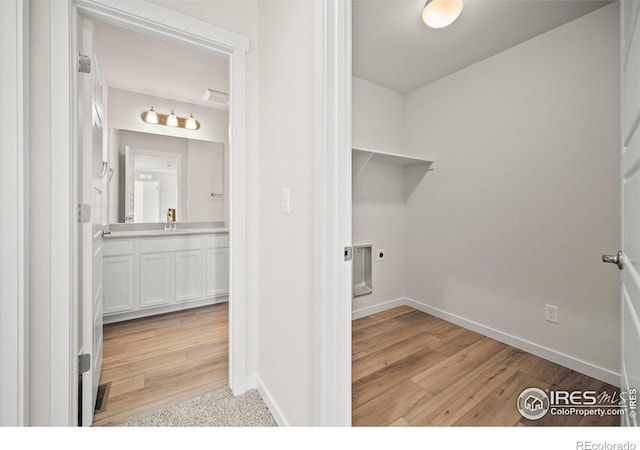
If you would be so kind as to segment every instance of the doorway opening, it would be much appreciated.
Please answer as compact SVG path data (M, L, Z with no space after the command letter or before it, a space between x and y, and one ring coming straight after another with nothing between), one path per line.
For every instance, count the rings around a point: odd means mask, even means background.
M236 396L246 391L247 385L245 354L245 241L244 102L245 82L244 61L249 39L152 4L124 4L114 5L97 1L88 2L78 1L74 3L51 3L52 18L50 31L52 43L52 79L59 80L61 88L52 94L52 102L56 107L54 128L59 131L52 135L52 146L58 157L52 176L52 208L60 212L58 220L53 220L51 234L62 237L56 242L51 263L56 267L56 282L52 287L52 310L57 311L50 330L52 355L51 372L52 398L50 411L51 423L74 424L77 416L77 381L75 377L83 366L79 353L82 349L80 340L83 332L77 316L84 311L79 290L80 262L76 256L80 250L80 230L76 226L80 201L79 165L81 146L70 138L76 134L73 119L79 111L74 103L76 86L75 75L71 68L76 66L77 49L75 39L79 15L98 21L102 21L159 38L177 42L210 53L228 58L229 62L229 182L229 227L233 230L228 236L229 260L229 342L229 385ZM66 260L70 264L60 264Z
M92 73L97 80L92 115L96 115L102 132L90 141L102 143L102 152L96 152L103 169L93 196L94 215L100 217L103 235L99 261L95 251L83 265L83 269L92 264L93 288L102 297L94 299L95 309L94 339L99 347L94 350L94 385L110 386L109 397L100 400L106 406L94 414L93 425L113 425L206 392L228 386L229 274L229 116L229 57L215 55L137 33L102 22L81 17L82 43L91 42ZM164 111L167 117L185 117L184 126L156 120ZM186 127L191 118L197 126ZM210 92L218 92L212 102Z
M353 47L351 172L352 198L349 211L353 250L353 283L349 297L353 304L352 349L352 425L468 426L473 425L619 425L620 415L601 420L549 417L536 422L520 414L515 406L521 392L531 386L549 390L588 390L619 396L619 275L600 263L601 249L615 248L619 239L618 90L618 5L588 2L563 10L564 2L511 2L512 10L487 2L468 2L462 15L451 27L435 31L421 22L418 5L411 3L353 1ZM460 36L484 36L490 26L499 47L465 62L460 52ZM527 36L497 31L504 23L531 24L534 16L538 27ZM585 344L583 333L592 324L605 331L593 345ZM559 245L566 250L561 261L547 258ZM579 59L590 66L591 77L580 77ZM547 113L567 106L574 110L552 119ZM598 164L574 165L590 153ZM571 219L580 216L595 226L588 229ZM483 49L476 45L464 47L472 53ZM594 198L598 198L598 214L592 214ZM596 186L588 182L596 176L603 182ZM396 23L407 25L399 33ZM486 20L473 20L482 13Z

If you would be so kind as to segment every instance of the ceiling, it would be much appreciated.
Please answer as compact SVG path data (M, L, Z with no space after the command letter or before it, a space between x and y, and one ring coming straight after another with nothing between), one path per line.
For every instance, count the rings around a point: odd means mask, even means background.
M101 72L108 86L163 98L212 107L212 103L203 98L208 89L228 93L229 76L228 59L167 41L158 39L99 22L94 22L94 50L97 56Z
M441 29L431 29L422 23L421 14L426 0L353 0L353 75L404 94L505 50L604 6L610 1L580 0L464 0L464 8L461 15L451 26Z

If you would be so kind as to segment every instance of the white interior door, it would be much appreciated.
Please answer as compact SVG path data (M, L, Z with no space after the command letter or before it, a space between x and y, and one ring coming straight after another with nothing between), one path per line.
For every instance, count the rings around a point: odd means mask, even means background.
M81 18L79 29L79 47L81 54L91 57L91 68L89 73L78 72L78 87L80 131L82 132L81 141L82 177L81 196L83 205L90 205L90 220L81 224L82 268L82 353L90 355L91 360L89 369L83 373L82 392L82 426L90 426L92 423L102 364L103 312L103 269L102 265L103 249L102 191L104 171L104 167L102 159L103 153L102 79L98 71L97 63L93 54L92 35L93 26L91 21Z
M610 259L622 266L621 335L621 389L631 397L640 385L640 209L640 133L638 129L640 121L640 26L637 22L640 5L639 1L623 0L621 4L621 77L622 185L622 252ZM623 424L637 426L636 412L629 403L629 412L623 416Z

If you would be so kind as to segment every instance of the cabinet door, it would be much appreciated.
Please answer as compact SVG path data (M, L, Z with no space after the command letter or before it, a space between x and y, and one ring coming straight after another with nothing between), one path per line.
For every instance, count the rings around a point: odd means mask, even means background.
M202 253L200 249L193 251L180 251L175 253L176 275L176 301L180 302L202 298Z
M209 248L207 251L207 287L206 296L208 297L224 295L228 293L229 281L229 248Z
M103 273L104 299L104 314L123 312L135 309L134 298L134 255L126 255L124 256L112 256L104 257L103 264L104 269Z
M140 255L140 307L143 308L169 304L172 300L171 289L172 278L171 263L171 253L149 253Z

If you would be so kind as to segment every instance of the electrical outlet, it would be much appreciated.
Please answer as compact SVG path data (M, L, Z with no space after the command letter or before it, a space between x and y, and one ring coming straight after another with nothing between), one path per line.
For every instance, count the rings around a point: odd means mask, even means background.
M386 253L385 249L378 249L376 252L376 257L377 261L384 261L386 258Z
M559 321L558 306L554 305L545 304L545 320L554 323L559 323Z

